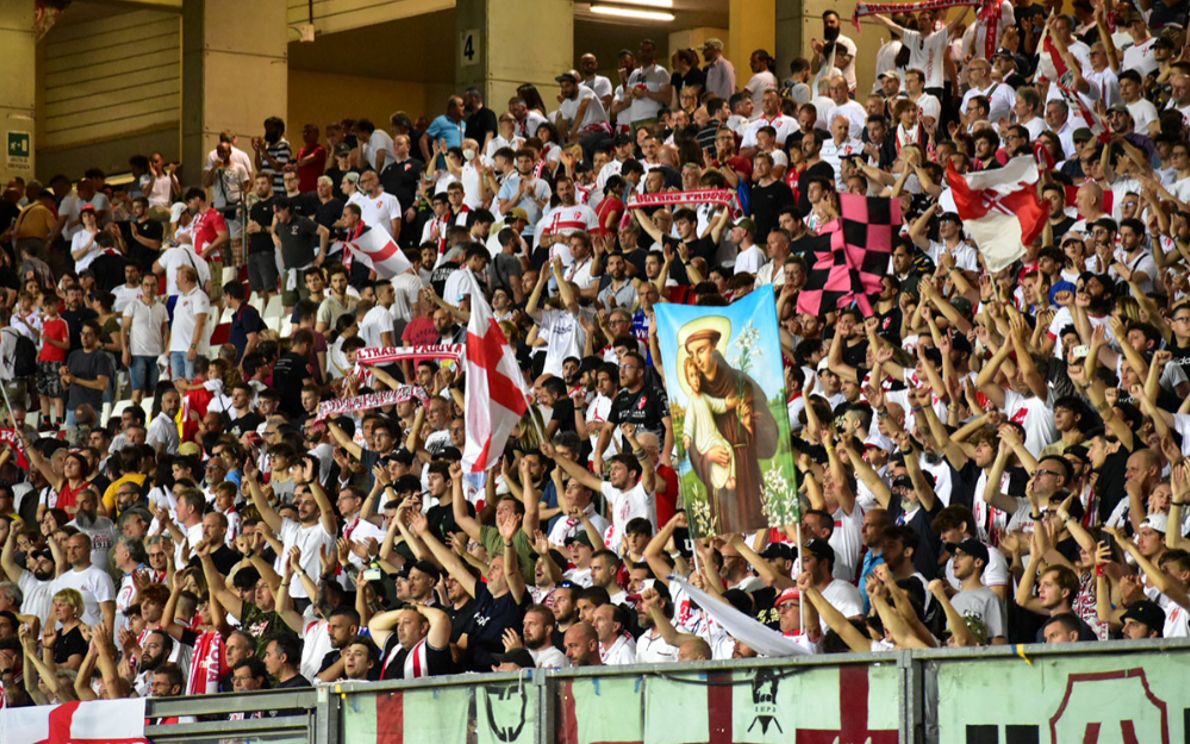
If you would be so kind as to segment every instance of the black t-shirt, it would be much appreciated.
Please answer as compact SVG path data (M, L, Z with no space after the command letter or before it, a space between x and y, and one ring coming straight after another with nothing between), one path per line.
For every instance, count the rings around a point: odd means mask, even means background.
M756 230L755 235L756 243L763 245L769 232L778 225L778 215L781 210L795 206L792 191L783 181L776 180L766 186L754 184L751 190L751 207Z
M703 236L687 242L688 260L698 257L703 258L709 266L715 266L714 259L718 246L709 236ZM677 257L671 264L669 276L681 285L691 284L685 266ZM669 246L676 252L682 241L671 236L665 235L662 240L664 245Z
M833 166L823 160L808 168L798 176L798 187L799 197L798 204L799 210L803 215L809 213L811 206L808 199L808 186L811 179L816 177L829 179L833 181L835 175ZM757 232L756 242L763 243Z
M567 398L555 401L552 412L551 421L557 421L559 432L569 432L576 431L575 416L575 408L573 400Z
M274 685L272 689L278 689L301 688L310 687L311 685L310 681L300 674L299 674L283 682L279 682Z
M344 202L338 198L333 197L323 204L320 200L315 199L316 205L313 217L314 221L319 225L326 227L329 231L334 224L341 218L344 207Z
M55 640L52 650L55 664L63 664L73 655L85 656L88 650L88 643L83 637L81 631L81 624L68 632L59 634Z
M498 122L496 114L489 108L485 106L469 116L466 121L464 137L468 139L473 139L482 147L489 132L495 136L498 132Z
M398 201L403 210L414 207L416 202L416 193L421 175L424 169L424 163L417 158L409 158L403 161L388 163L379 178L385 192L393 195Z
M519 604L510 591L497 598L491 595L485 583L476 581L475 613L465 631L468 637L466 664L469 671L488 672L496 662L495 655L505 652L502 638L505 628L521 628L524 610L532 603L527 589Z
M461 608L455 609L454 606L443 608L446 613L450 616L452 622L451 643L457 643L471 621L475 614L477 603L472 599L466 602Z
M271 235L268 231L274 220L274 212L275 196L270 198L258 201L249 209L249 220L261 226L262 231L248 235L249 254L273 254L275 247Z
M444 504L440 503L430 508L426 513L427 522L432 532L441 540L446 541L447 535L461 530L453 515L453 508L450 503ZM469 516L474 517L476 513L473 505L468 501L465 506Z
M287 223L277 222L276 230L280 240L283 262L286 269L304 267L312 263L315 257L315 249L318 244L318 226L312 219L294 214Z
M84 306L76 310L68 309L63 310L60 315L67 323L70 334L70 350L76 350L81 348L81 330L83 323L89 320L95 320L99 317L94 310Z
M301 389L304 381L311 378L308 368L309 357L289 352L279 358L274 368L273 377L274 388L280 396L279 408L281 412L288 416L296 417L302 413L301 400Z
M919 540L913 557L915 569L928 580L938 576L938 556L941 550L940 537L932 530L932 520L943 507L941 500L936 498L933 510L927 510L923 504L914 509L911 515L907 516L900 499L894 495L889 501L888 515L897 524L907 524L917 533Z
M667 396L663 389L646 387L635 393L622 389L615 397L608 420L618 426L623 423L630 423L660 436L664 433L663 418L669 415Z
M260 415L250 409L249 412L243 416L236 418L231 418L232 413L225 412L225 416L229 419L227 430L238 438L249 431L255 431L264 420Z
M131 222L120 222L120 227L128 252L128 259L140 268L142 274L150 272L152 263L160 256L160 250L151 250L136 240L132 235ZM136 223L137 231L143 238L160 241L164 236L164 229L162 224L154 219L147 218L144 220Z

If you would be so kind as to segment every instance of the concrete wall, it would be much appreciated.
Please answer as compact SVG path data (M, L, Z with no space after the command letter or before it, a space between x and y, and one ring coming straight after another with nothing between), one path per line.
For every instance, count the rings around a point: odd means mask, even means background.
M296 132L305 122L313 122L324 128L327 123L347 117L356 118L370 117L377 125L386 127L390 116L394 111L403 110L415 118L423 112L437 113L454 87L448 84L430 84L370 77L327 73L291 68L289 72L288 111L287 121Z

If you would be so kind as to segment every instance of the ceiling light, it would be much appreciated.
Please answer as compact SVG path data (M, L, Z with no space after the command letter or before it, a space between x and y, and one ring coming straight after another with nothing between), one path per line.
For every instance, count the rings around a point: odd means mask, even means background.
M669 12L647 10L608 5L591 5L590 10L594 14L644 20L670 22L675 20L674 14Z
M673 0L614 0L617 2L623 4L638 5L647 6L655 8L673 8Z

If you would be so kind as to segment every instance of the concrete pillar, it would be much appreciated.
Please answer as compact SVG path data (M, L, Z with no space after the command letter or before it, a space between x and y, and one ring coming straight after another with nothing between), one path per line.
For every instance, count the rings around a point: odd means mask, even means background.
M728 37L724 40L726 44L725 54L735 67L737 87L742 89L752 76L749 65L750 54L759 49L763 49L774 55L777 36L774 22L776 0L729 0L729 28ZM782 72L778 70L778 78L782 78Z
M263 135L263 119L273 115L287 118L288 49L287 0L187 0L183 7L183 84L182 147L185 184L198 184L205 155L215 146L220 130L231 129L239 134L239 147L251 153L250 137ZM286 120L286 136L296 148L301 143L300 126Z
M671 54L676 50L691 48L698 52L701 58L702 45L709 39L716 38L724 42L724 54L729 59L734 60L727 46L729 35L729 30L725 28L697 27L668 33L668 47ZM700 60L700 66L704 64Z
M458 0L456 7L456 83L460 89L471 86L479 87L490 107L498 111L505 111L507 100L523 82L534 84L551 110L557 91L556 75L575 66L573 0ZM444 101L429 103L428 113L435 115L446 110Z
M880 48L889 38L888 32L876 23L862 22L859 33L850 22L851 12L855 6L842 6L835 0L776 0L776 35L780 41L776 53L779 75L782 79L788 76L790 62L796 57L801 56L813 62L812 40L823 40L822 13L829 9L837 10L842 17L842 33L854 41L857 48L855 67L857 84L856 99L863 102L873 86L875 79L875 57Z
M36 41L34 27L35 0L7 0L0 4L0 67L9 72L0 76L0 133L5 149L4 157L0 164L0 183L6 182L16 175L28 180L33 177L35 144Z

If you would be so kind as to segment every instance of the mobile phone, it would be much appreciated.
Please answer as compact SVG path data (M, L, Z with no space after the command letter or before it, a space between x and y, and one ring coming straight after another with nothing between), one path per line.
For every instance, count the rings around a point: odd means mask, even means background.
M1086 358L1089 354L1090 349L1088 345L1077 345L1072 349L1073 358L1077 360Z

